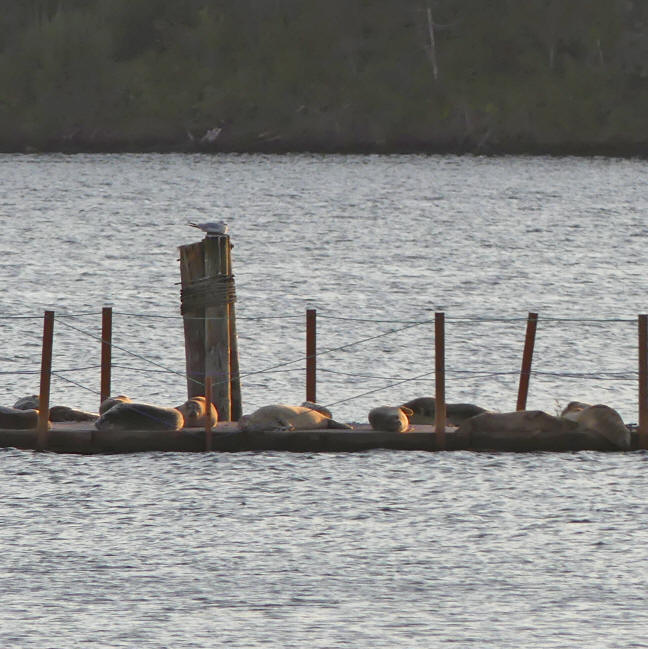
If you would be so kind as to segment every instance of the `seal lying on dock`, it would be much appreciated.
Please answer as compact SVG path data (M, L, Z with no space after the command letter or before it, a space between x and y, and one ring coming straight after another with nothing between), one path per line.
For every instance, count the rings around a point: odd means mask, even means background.
M49 421L54 422L67 422L94 421L98 419L99 415L94 413L72 408L67 406L62 406L58 405L49 407ZM14 405L14 409L24 410L39 409L39 395L30 395L17 400Z
M310 430L317 429L351 429L351 426L336 421L321 412L308 407L279 404L275 404L259 408L251 414L242 416L238 422L241 432L258 433L277 431Z
M183 428L184 420L182 413L175 408L162 407L150 404L129 401L115 404L103 413L95 423L95 429L102 431L178 431Z
M175 408L183 415L185 427L203 427L208 423L207 412L207 404L205 396L198 396L188 399L185 403ZM211 404L211 413L210 422L213 427L218 421L218 413L213 403Z
M371 426L374 430L378 430L399 433L406 432L411 429L409 417L414 414L412 410L405 406L385 406L387 405L374 408L368 413L368 419Z
M570 450L587 449L610 450L628 450L630 446L630 433L617 412L606 405L588 406L579 412L576 420L568 417L556 417L537 410L502 413L484 413L466 420L456 431L457 437L466 439L471 448L480 449L487 448L509 450Z
M409 418L410 424L435 424L436 403L434 398L430 397L418 397L401 405L408 408L414 412ZM447 402L446 407L446 424L453 426L460 426L466 419L487 412L484 408L472 404L464 403L451 404Z
M39 411L35 409L22 409L0 406L0 429L17 430L35 429L37 427Z
M131 402L131 400L128 396L122 395L117 395L119 396L109 397L100 404L99 413L101 415L111 408L119 403Z

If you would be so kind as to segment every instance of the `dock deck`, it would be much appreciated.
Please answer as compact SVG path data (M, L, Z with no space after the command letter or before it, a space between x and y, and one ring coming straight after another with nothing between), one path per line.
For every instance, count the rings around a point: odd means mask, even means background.
M616 450L608 444L577 433L559 436L537 435L516 436L509 433L479 437L460 434L456 428L446 428L444 448L439 448L433 425L415 425L410 432L397 433L372 429L369 424L352 424L354 430L332 429L291 431L291 432L240 433L235 422L221 422L213 428L211 438L211 452L285 451L290 452L355 452L379 449L418 451L440 451L561 452L586 450L607 451ZM152 452L206 452L206 434L203 428L187 428L177 432L130 431L125 432L99 431L84 422L54 423L48 434L45 450L60 453L85 454ZM38 449L36 430L6 430L0 430L0 448ZM632 449L638 448L637 433L632 431Z

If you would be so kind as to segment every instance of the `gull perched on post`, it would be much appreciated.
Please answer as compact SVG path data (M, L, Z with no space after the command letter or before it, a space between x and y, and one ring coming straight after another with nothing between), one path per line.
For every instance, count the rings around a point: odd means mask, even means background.
M197 223L189 222L190 226L203 230L206 234L206 238L210 238L225 235L228 233L229 229L228 225L222 221L218 221L214 222L209 222Z

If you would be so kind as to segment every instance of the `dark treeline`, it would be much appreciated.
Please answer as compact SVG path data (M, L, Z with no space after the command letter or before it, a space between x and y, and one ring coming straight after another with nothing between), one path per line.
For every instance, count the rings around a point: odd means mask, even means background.
M0 150L181 150L193 148L248 151L314 150L327 151L415 151L550 152L642 154L648 152L648 2L641 0L0 0Z

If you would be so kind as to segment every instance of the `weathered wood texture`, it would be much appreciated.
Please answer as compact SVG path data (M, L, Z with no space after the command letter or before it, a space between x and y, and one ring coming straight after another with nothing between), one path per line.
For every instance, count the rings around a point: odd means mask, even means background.
M372 430L368 424L354 424L354 430L329 429L285 432L240 433L234 422L220 422L211 430L211 450L220 452L278 451L297 452L353 452L383 449L420 451L457 450L511 452L567 452L583 450L622 452L612 448L604 439L595 439L584 433L577 432L558 436L544 435L480 434L462 435L453 428L446 428L443 449L438 446L436 433L433 425L414 425L412 432L400 433ZM132 431L125 432L97 431L82 423L62 423L53 425L48 437L46 451L80 454L150 452L157 451L180 452L202 452L206 451L205 428L194 428L173 432ZM21 449L38 449L38 436L35 430L0 430L0 447L13 447ZM632 431L632 450L638 448L638 434Z

